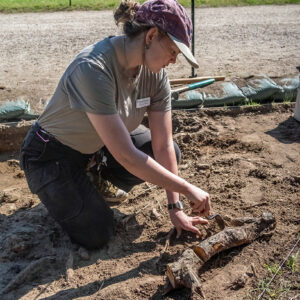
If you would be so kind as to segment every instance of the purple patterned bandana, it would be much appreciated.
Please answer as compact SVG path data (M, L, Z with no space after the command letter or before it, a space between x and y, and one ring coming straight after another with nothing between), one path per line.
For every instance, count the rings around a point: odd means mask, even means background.
M138 7L136 14L136 20L142 23L147 24L151 26L155 26L164 31L170 34L183 43L189 48L192 36L192 23L185 10L176 0L149 0Z

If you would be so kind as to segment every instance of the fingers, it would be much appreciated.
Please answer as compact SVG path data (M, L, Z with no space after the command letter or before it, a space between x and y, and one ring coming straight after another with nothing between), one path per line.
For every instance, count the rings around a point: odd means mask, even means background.
M182 212L181 212L177 215L172 215L171 213L171 219L177 231L176 238L179 238L183 230L194 232L197 236L201 237L201 234L199 230L195 225L200 224L205 224L209 223L208 220L202 218L198 216L191 217L186 215Z
M197 220L195 224L193 224L193 220L190 225L191 226L185 226L184 228L178 227L176 227L176 231L177 231L176 237L177 239L181 236L182 230L183 229L187 231L194 232L197 236L201 237L201 234L199 230L194 226L192 226L198 224L199 224L199 220L198 220ZM201 217L200 219L202 219L200 223L207 223L207 221L203 219ZM195 218L199 219L198 218L199 217L195 217ZM202 221L203 220L203 222Z
M192 206L193 211L197 212L201 212L205 210L205 202L207 201L202 201L196 204L194 202Z
M196 225L202 223L206 224L207 222L208 224L208 221L199 217L191 217L190 222L187 226L183 227L184 230L189 231L194 233L199 237L201 237L201 234L198 228L193 225Z
M179 238L180 237L182 232L182 228L180 227L176 227L176 233L177 231L176 238Z
M193 204L191 203L192 210L194 213L198 213L199 215L204 216L209 215L210 211L210 197L208 193L203 200L202 202L195 204L194 202Z
M192 217L192 225L203 224L207 224L209 223L208 220L204 219L200 217Z
M197 230L199 229L194 226L190 226L192 227L188 227L190 228L185 230L187 230L193 232L199 237L201 237L201 234L199 230Z

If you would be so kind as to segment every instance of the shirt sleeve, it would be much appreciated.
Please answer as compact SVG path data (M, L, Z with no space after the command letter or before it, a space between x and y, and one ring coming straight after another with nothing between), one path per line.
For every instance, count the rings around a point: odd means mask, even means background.
M69 75L65 76L64 87L66 92L72 109L91 113L108 115L117 113L115 98L115 82L112 75L107 66L106 66L100 62L96 63L92 61L82 61L76 65Z
M156 83L156 87L151 98L151 102L149 107L148 110L153 111L167 111L171 110L171 90L169 80L166 71L163 69L158 75L157 81Z

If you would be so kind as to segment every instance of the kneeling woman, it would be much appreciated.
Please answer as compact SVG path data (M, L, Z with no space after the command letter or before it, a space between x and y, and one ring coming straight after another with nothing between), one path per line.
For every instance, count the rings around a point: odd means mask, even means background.
M208 222L199 216L195 217L188 216L183 212L178 194L186 195L195 213L203 216L209 214L210 208L209 194L177 176L177 161L180 157L180 151L172 139L170 85L164 68L175 61L180 51L194 67L199 67L189 48L192 31L191 22L184 8L175 0L148 0L141 6L132 1L124 0L116 10L114 16L116 23L123 23L124 35L109 37L84 49L73 61L63 75L51 100L24 140L21 152L21 166L24 170L31 191L37 194L52 216L58 222L74 241L88 248L97 248L106 243L113 234L115 225L112 211L106 202L105 197L96 188L87 175L86 168L94 153L100 150L106 160L101 172L101 177L123 191L123 195L140 182L147 181L166 189L170 218L179 233L182 229L201 234L195 225ZM150 130L140 125L146 111L148 115Z

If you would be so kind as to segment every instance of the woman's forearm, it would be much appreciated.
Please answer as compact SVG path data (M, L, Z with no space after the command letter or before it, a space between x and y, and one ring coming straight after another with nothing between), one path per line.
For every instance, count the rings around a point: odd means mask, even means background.
M170 163L164 160L166 167L170 166L171 171L168 170L149 156L139 150L135 149L131 155L126 159L120 159L119 163L124 166L127 170L136 176L144 180L164 188L169 191L184 194L188 192L189 183L175 174L173 173L177 173L177 166L175 170L173 165L171 169ZM175 160L176 163L176 157Z
M170 171L157 162L149 156L136 148L131 141L129 134L122 121L118 115L98 115L87 113L88 116L92 124L110 152L119 163L132 174L144 180L164 188L169 191L181 193L186 195L189 191L190 184L183 179L172 173L172 171L178 172L175 169ZM165 162L167 167L171 167L170 162L167 162L165 158L161 159Z
M178 175L178 171L176 155L175 153L173 140L171 140L168 145L166 145L161 149L153 149L154 153L155 160L161 165L173 173L173 174ZM179 199L179 194L176 192L168 190L166 190L167 197L168 201L168 203L176 203Z

